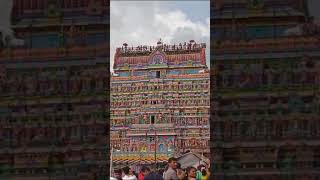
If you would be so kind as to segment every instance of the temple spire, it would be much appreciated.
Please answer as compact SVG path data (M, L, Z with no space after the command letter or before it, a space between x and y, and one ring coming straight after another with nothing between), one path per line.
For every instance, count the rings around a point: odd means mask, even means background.
M159 47L163 45L163 41L162 43L161 37L157 43L157 47Z

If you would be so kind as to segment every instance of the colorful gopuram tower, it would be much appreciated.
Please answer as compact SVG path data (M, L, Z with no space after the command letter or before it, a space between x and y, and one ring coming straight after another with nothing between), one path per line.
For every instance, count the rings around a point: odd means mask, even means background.
M170 157L188 151L209 156L209 118L208 114L209 108L209 74L205 58L205 44L198 44L191 40L190 43L186 43L177 45L167 45L159 41L156 46L151 47L147 46L129 47L125 44L116 50L114 68L115 75L111 78L111 142L113 149L113 166L124 164L148 164L164 162Z
M320 155L320 111L319 106L320 60L319 28L309 20L306 1L298 0L215 0L212 9L211 29L212 45L212 74L211 81L216 84L210 89L213 96L210 122L212 143L211 148L212 180L228 179L237 180L277 180L282 179L299 180L306 179L310 180L319 179Z
M107 92L109 85L109 47L108 43L109 5L107 1L94 0L61 0L57 1L45 0L14 0L12 15L12 28L17 38L25 41L18 46L2 46L0 50L0 135L0 179L16 180L65 179L74 180L107 179L109 170L107 167L109 146L107 133L109 129L106 110L108 109ZM10 36L6 40L10 42Z

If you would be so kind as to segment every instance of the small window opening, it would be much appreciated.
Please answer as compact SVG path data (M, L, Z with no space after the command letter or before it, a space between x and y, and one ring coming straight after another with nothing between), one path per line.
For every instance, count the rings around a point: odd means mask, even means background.
M153 115L151 115L151 124L154 124L155 120L155 116Z
M156 78L160 78L160 71L156 71Z

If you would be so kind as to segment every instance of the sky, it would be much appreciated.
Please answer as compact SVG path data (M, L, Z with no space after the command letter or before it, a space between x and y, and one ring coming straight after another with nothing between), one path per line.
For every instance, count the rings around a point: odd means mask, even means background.
M0 31L3 32L8 32L6 33L10 32L10 27L11 29L10 24L11 24L10 20L11 12L11 8L13 4L12 5L12 0L1 0L0 13Z
M160 37L165 44L175 44L187 42L190 40L194 40L198 43L207 43L207 49L206 53L207 63L209 67L210 48L210 1L111 1L110 15L110 41L111 67L113 67L114 56L116 47L121 47L123 43L127 43L129 47L142 45L155 46Z
M320 18L320 13L319 9L320 5L320 1L318 0L308 0L308 4L310 15L315 17L318 22L319 22Z

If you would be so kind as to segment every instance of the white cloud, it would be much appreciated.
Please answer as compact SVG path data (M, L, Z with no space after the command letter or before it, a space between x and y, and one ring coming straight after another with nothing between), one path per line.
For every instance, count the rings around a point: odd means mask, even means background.
M3 0L1 1L0 12L0 27L1 31L3 29L9 29L10 27L11 10L12 4L12 0Z
M316 21L320 21L320 14L319 10L320 2L319 0L308 0L308 6L310 15L315 17Z
M19 46L24 44L24 41L19 39L16 39L13 32L11 28L11 13L13 5L13 0L3 0L1 1L0 12L0 31L2 36L2 40L1 38L0 41L5 44L5 41L6 37L10 37L11 39L9 43L14 46Z
M162 2L140 1L137 2L111 1L111 22L110 26L111 44L110 51L111 49L111 65L113 66L114 55L116 47L121 47L124 42L128 43L129 46L150 45L156 45L157 40L160 38L167 44L171 44L183 42L186 42L192 39L198 43L203 42L207 43L207 62L209 62L209 58L210 26L209 27L210 18L208 17L202 21L192 21L190 17L184 12L178 9L174 10L170 10L168 6Z
M11 11L13 3L13 1L11 0L3 0L1 1L0 12L0 32L6 34L11 34Z

